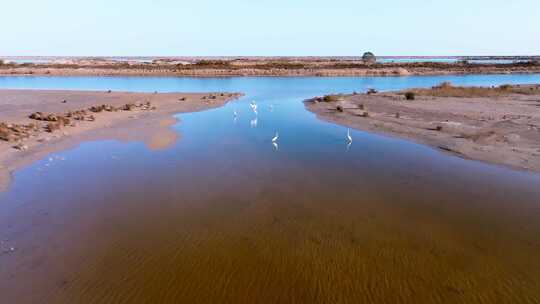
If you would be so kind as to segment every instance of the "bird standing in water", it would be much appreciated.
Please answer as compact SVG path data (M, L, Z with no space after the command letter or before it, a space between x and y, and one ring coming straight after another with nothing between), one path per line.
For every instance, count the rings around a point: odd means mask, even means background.
M272 144L274 148L275 151L278 151L279 149L278 143L279 135L277 131L275 135L272 139Z
M278 141L279 137L279 135L277 131L275 135L272 139L272 142L275 143Z
M252 101L250 104L251 109L252 109L256 116L258 114L257 109L257 103L256 105L255 101Z

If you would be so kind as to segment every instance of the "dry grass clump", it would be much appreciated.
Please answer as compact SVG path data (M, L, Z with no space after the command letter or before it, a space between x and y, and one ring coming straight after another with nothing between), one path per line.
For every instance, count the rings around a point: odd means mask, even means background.
M511 94L533 94L538 93L528 87L514 86L507 84L502 85L498 87L468 87L454 86L449 82L444 82L429 89L417 89L413 91L416 95L422 96L439 97L460 97L464 98L471 97L492 97L503 96ZM404 94L410 93L408 91Z
M296 62L276 61L271 61L273 62L268 62L266 63L253 65L254 68L261 69L302 69L306 68L306 65L302 63Z
M327 102L336 102L340 100L341 99L341 95L337 95L333 94L334 95L325 95L322 99L322 101Z
M25 124L12 124L8 123L0 122L0 140L10 142L17 141L29 137L31 132L37 130L37 125L32 123L24 125Z
M315 97L311 99L306 100L308 101L315 102L329 102L327 103L333 102L337 102L343 99L343 95L339 94L330 94L322 97Z

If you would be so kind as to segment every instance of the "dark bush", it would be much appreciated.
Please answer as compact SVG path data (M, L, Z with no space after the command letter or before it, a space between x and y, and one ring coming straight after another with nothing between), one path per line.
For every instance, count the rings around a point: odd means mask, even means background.
M375 89L371 88L369 90L368 88L367 94L369 95L378 93L379 92Z
M407 92L406 91L405 96L406 100L415 100L415 93L411 91Z

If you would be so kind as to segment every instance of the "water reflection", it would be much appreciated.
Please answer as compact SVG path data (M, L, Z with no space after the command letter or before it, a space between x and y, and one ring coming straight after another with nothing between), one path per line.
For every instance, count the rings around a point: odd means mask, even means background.
M251 128L256 128L258 124L258 118L256 117L254 118L250 121L250 124Z

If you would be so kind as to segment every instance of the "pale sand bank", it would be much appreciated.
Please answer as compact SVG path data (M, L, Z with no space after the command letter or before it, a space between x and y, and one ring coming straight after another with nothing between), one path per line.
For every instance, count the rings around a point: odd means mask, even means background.
M459 88L455 87L423 90L410 90L415 93L415 100L406 100L404 92L379 93L371 94L333 95L329 102L321 98L305 101L306 107L321 119L366 131L377 132L413 140L466 158L488 162L525 170L540 171L540 85L509 87L505 89L495 88Z
M0 90L0 191L6 189L9 183L11 172L53 152L60 151L86 140L113 139L125 141L142 141L151 149L163 149L173 144L177 139L178 134L169 127L177 122L171 115L176 113L200 111L221 106L241 95L236 93L137 93L115 92L71 91L26 90ZM30 120L29 115L39 111L45 119L58 121ZM54 128L53 132L47 132L48 123ZM95 108L91 112L90 107L106 105L102 108ZM48 115L54 114L56 118Z

